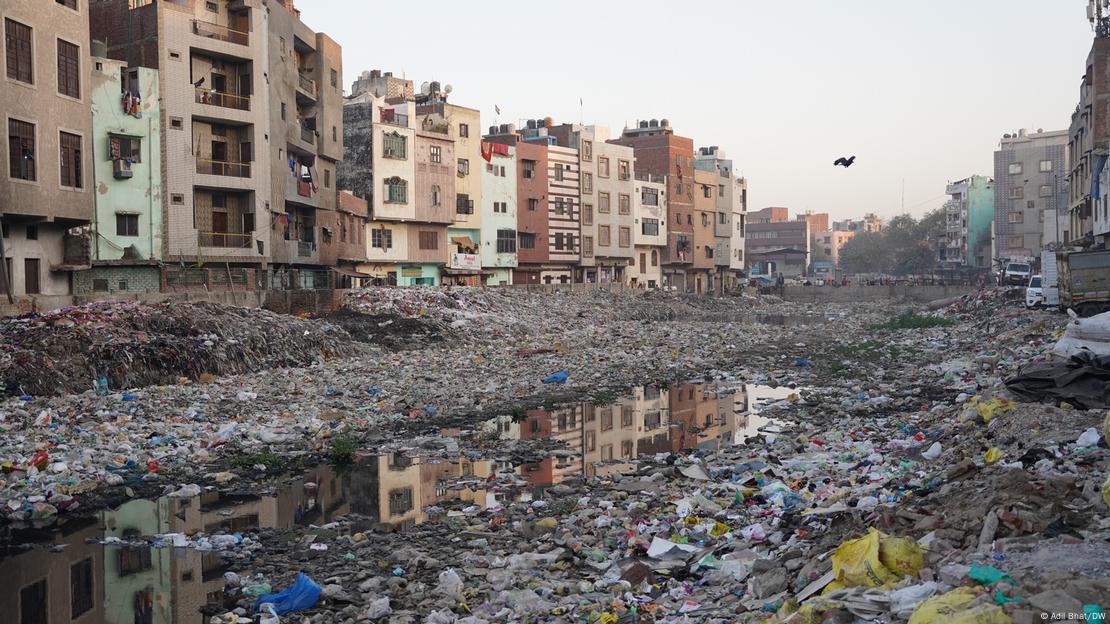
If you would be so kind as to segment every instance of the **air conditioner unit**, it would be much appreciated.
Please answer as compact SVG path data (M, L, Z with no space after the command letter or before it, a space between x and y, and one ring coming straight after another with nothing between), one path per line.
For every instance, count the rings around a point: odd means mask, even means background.
M113 161L113 174L115 179L128 179L132 178L133 174L131 169L131 165L127 160L118 159Z

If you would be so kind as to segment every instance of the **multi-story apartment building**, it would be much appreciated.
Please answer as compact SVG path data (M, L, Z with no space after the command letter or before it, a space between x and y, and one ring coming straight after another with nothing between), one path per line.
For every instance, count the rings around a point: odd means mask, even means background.
M455 199L453 221L447 229L450 253L445 271L449 283L477 285L481 277L479 249L481 245L483 204L482 184L483 180L480 115L478 110L449 103L447 89L441 90L438 82L428 84L428 92L416 96L416 113L422 125L429 124L433 127L447 128L446 134L454 143L455 162L451 163L454 168ZM386 83L385 92L403 92L407 90L388 74L376 80ZM374 81L372 74L368 79Z
M66 233L92 221L94 201L91 160L90 69L89 8L87 0L6 0L0 9L5 37L5 79L0 85L0 95L8 149L4 151L4 174L0 181L0 224L3 265L0 269L0 293L6 292L12 298L71 294L70 268L87 265L87 250L78 244L80 254L67 253L67 243L83 241Z
M1110 232L1110 213L1096 214L1091 190L1105 167L1110 151L1110 60L1110 31L1107 27L1107 20L1103 17L1103 22L1097 25L1094 38L1085 65L1085 71L1081 80L1079 101L1072 115L1067 135L1067 158L1066 179L1055 181L1058 191L1066 182L1068 218L1060 227L1069 235L1060 239L1063 244L1075 239L1082 241L1089 234L1099 237L1102 243Z
M857 234L853 231L826 230L813 236L812 255L814 261L825 261L830 262L833 268L839 267L840 255L841 250L848 241Z
M172 262L220 262L228 265L315 268L331 262L336 253L330 247L334 233L324 230L320 223L334 221L335 201L336 164L342 159L341 80L341 48L324 34L314 32L302 22L292 0L269 4L257 0L223 3L183 0L175 2L137 3L126 0L91 0L91 30L93 38L107 43L107 56L126 61L130 67L159 69L163 163L163 259ZM315 274L309 270L300 276L300 286L314 286Z
M668 243L665 249L663 261L664 285L684 291L694 288L693 279L687 279L687 272L692 269L695 257L694 248L694 149L692 139L674 134L668 120L639 121L636 127L624 129L622 136L610 142L633 147L637 172L666 178L668 186L668 210L667 229Z
M1056 241L1067 241L1072 239L1070 225L1064 226L1063 214L1066 203L1065 190L1062 182L1066 177L1068 131L1062 131L1029 133L1024 129L1015 134L1002 136L999 148L994 154L994 224L996 253L1002 258L1036 257L1047 244Z
M713 288L717 291L734 287L743 268L744 213L746 209L746 181L733 175L733 163L718 146L699 148L694 163L695 168L717 175L716 181L714 226L715 232L714 271ZM698 189L703 195L705 189Z
M991 268L990 249L991 223L994 217L995 200L993 179L985 176L975 175L946 185L946 192L949 198L943 206L946 231L944 243L941 248L940 261L950 267L976 267Z
M514 146L517 162L516 192L517 196L518 264L513 271L512 284L538 284L542 282L543 269L550 261L549 241L551 234L549 223L550 202L547 193L548 154L546 145L517 141Z
M841 221L834 221L832 228L834 231L867 232L876 233L881 231L883 226L883 219L872 213L868 213L861 219L848 219Z
M74 293L118 293L159 292L161 284L160 265L164 253L162 190L161 114L158 71L150 68L129 68L124 62L94 55L90 85L93 128L91 138L93 170L97 188L95 217L92 229L92 269L73 273ZM103 47L94 41L93 48Z
M358 271L358 268L367 263L367 226L370 214L368 202L348 191L340 191L337 195L337 205L335 229L338 234L338 244L336 248L338 287L346 288L360 286L371 277Z
M544 283L568 284L573 281L574 271L583 256L593 251L585 248L585 242L580 243L580 198L579 193L580 167L577 149L555 145L549 137L539 137L540 144L547 142L548 183L549 266L540 277Z
M727 250L720 248L721 239L716 236L717 206L717 197L719 193L718 174L714 171L697 169L693 172L694 192L693 238L694 246L692 271L688 275L692 276L692 291L699 293L718 292L717 255L723 252L727 254Z
M609 143L610 134L608 127L574 124L564 124L546 129L550 136L554 136L560 146L576 149L580 160L580 182L581 204L580 218L582 249L580 268L575 275L575 282L598 283L625 282L627 270L634 257L633 241L634 151L631 147ZM529 130L534 129L538 122L528 121Z
M628 283L634 287L653 289L661 287L663 283L662 262L662 255L667 243L667 186L665 178L643 173L637 174L634 192L634 223L633 227L634 261L628 272Z
M516 147L498 143L488 143L481 149L485 155L479 162L482 166L482 189L481 228L480 232L481 250L479 266L488 274L486 282L492 285L512 284L514 271L518 263L518 245L517 222L520 208L517 197L517 164Z

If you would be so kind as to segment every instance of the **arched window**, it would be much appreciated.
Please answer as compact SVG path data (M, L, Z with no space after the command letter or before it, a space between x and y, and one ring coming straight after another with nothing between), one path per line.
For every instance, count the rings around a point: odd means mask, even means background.
M440 186L436 185L432 185L431 188L432 207L438 207L442 205L442 197L441 190Z
M652 250L651 255L651 266L658 266L658 251L656 250Z

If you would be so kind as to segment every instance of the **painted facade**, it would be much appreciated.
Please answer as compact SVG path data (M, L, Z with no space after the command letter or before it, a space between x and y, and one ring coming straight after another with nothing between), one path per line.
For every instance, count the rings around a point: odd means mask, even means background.
M634 188L634 222L633 229L634 261L628 272L628 284L639 288L654 289L663 285L662 254L667 244L667 185L665 179L641 173L637 178Z
M483 202L481 210L480 256L481 264L490 274L485 277L485 283L492 285L511 284L513 271L518 265L518 238L517 229L519 205L517 195L517 156L515 147L501 144L489 144L490 158L489 163L482 159L482 192Z

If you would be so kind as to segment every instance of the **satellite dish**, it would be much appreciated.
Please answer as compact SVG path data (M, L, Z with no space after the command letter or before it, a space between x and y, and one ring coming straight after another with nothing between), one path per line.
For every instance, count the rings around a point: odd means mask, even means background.
M430 93L430 83L426 81L421 84L420 91L421 93L426 95Z
M453 90L453 86L451 84L447 84L444 89L444 93L446 94L450 94Z

